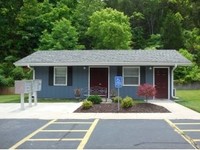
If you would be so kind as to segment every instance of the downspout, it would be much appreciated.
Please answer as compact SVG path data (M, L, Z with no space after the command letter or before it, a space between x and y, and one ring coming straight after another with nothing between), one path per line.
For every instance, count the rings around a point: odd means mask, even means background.
M28 63L27 67L34 72L33 73L32 79L35 80L35 70L32 66L31 68L29 64Z
M177 99L179 98L173 95L174 91L174 71L177 67L177 65L176 63L172 70L171 75L171 85L172 83L171 90L171 96L173 99Z

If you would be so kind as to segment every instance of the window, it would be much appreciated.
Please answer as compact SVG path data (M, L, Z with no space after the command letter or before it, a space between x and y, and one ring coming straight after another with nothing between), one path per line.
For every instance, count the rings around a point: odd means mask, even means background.
M67 85L67 67L54 67L54 85Z
M124 67L123 70L124 84L126 86L136 86L140 84L139 82L140 80L140 76L139 78L140 74L140 68L138 67Z

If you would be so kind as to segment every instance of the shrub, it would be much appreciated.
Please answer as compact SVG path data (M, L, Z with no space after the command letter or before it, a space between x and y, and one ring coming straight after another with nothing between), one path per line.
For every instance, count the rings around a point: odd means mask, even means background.
M113 102L118 103L118 96L114 97L112 99ZM123 98L119 96L119 101L121 104L122 99Z
M87 100L83 102L82 105L83 110L84 109L88 109L92 107L93 105L94 104L90 101L87 101Z
M156 88L153 86L149 84L142 84L144 85L140 85L138 88L137 95L143 97L145 97L146 102L148 98L153 97L156 95Z
M134 103L133 104L133 99L132 98L127 96L127 97L124 98L121 103L121 107L123 108L127 108L132 107Z
M102 102L102 98L100 96L96 95L92 95L88 97L87 100L92 102L94 104L100 104Z

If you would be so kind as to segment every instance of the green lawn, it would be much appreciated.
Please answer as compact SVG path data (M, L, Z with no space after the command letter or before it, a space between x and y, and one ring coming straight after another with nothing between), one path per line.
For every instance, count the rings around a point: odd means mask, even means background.
M20 101L20 95L0 95L0 103L19 103ZM53 99L47 98L49 99L38 99L38 102L43 102L41 103L49 102L53 103L54 102L79 102L79 100L73 99ZM28 96L26 94L25 98L25 102L29 101L28 100Z
M196 111L200 112L200 90L177 90L177 96L179 97L179 101L176 102L180 104L182 105L192 109Z
M19 103L20 101L20 95L0 95L0 103Z

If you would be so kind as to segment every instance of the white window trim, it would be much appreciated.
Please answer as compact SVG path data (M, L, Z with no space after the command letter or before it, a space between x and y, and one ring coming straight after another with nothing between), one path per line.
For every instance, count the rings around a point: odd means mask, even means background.
M123 67L123 77L124 79L124 71L125 73L124 69L129 68L137 68L138 70L138 76L131 76L134 77L138 77L138 84L125 84L123 79L123 87L124 86L139 86L140 84L140 67Z
M54 67L54 78L53 76L54 82L53 81L54 85L55 86L67 86L67 82L68 74L68 68L66 67ZM55 69L57 68L65 68L66 70L66 83L64 84L56 84L55 81Z

